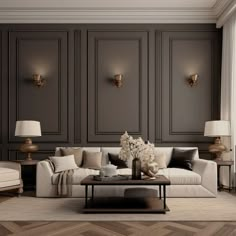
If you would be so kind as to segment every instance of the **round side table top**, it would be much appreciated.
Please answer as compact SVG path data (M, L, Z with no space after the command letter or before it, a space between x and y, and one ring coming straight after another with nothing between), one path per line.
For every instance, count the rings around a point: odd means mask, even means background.
M214 161L218 164L216 165L225 166L229 166L234 164L234 161L230 160L216 160Z
M38 165L36 164L40 161L38 160L16 160L16 162L20 163L22 165Z

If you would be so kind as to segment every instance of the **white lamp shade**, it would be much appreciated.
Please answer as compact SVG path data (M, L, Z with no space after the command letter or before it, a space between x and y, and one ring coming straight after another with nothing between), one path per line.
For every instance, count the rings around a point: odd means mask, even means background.
M205 125L204 136L212 137L229 136L230 136L230 125L229 121L223 120L215 120L213 121L209 121L205 122Z
M34 137L41 136L41 131L40 122L36 121L29 120L26 120L22 121L17 121L16 124L15 132L15 136L24 137Z

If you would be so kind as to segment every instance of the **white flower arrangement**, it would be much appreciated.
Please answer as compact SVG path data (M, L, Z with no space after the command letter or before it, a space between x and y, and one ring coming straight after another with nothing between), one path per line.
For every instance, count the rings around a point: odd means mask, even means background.
M135 139L126 132L121 136L120 142L121 146L121 150L119 154L119 158L125 161L126 161L131 158L131 159L138 158L141 160L141 166L145 166L148 163L152 163L154 160L155 156L155 152L154 145L150 143L145 144L145 143L141 137L140 137L137 139Z

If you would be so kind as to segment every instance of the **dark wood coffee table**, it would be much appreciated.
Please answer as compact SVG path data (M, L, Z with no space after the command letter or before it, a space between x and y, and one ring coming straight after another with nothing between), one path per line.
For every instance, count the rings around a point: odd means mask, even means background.
M130 179L124 180L99 181L93 179L93 175L89 175L81 181L81 185L85 185L85 206L83 210L84 213L165 213L170 210L166 204L166 186L170 185L170 181L166 177L161 175L154 179L150 179L134 180ZM157 186L159 189L159 196L155 198L144 198L136 197L138 198L120 197L94 197L94 186L110 186L112 185L141 186L149 186L147 185ZM88 193L88 189L91 185L91 197L89 200Z

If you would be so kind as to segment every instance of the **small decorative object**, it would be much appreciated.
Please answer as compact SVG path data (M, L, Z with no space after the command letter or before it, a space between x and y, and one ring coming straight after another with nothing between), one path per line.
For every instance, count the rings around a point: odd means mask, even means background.
M41 87L43 87L45 85L46 79L42 78L43 77L39 74L33 74L33 80L35 85L40 88Z
M133 137L129 136L127 132L125 132L121 137L120 142L122 147L120 152L119 155L120 159L126 161L129 159L133 158L134 162L133 161L132 171L134 174L134 176L139 176L139 174L142 170L147 176L153 177L158 172L158 168L155 167L158 165L154 160L155 156L155 152L154 145L148 142L147 145L140 137L137 139L133 139ZM138 164L136 163L136 159L140 160L141 164L140 168L137 168ZM148 168L150 168L150 172L149 170Z
M105 173L103 169L100 169L99 174L99 175L102 179L105 175Z
M145 163L142 167L142 172L146 175L150 177L155 177L157 175L159 168L158 164L155 162L149 162Z
M122 74L118 74L114 76L114 83L119 89L123 84L123 75Z
M104 171L104 176L113 177L111 176L116 176L117 174L117 166L113 165L109 163L108 165L104 166L102 166L101 170Z
M25 143L20 146L20 151L23 152L27 153L27 157L26 160L32 160L31 155L32 152L36 152L38 149L38 145L32 143L32 139L31 141L30 137L36 137L41 136L41 131L40 122L36 121L29 120L25 120L23 121L17 121L16 124L15 132L15 136L23 137L27 138L25 139Z
M141 162L139 158L135 157L132 161L132 179L135 180L140 180L141 178Z
M209 152L216 154L216 159L221 160L221 157L222 153L226 151L227 149L225 145L221 143L221 136L230 136L230 125L229 121L223 120L216 120L212 121L208 121L205 123L204 136L212 137L216 137L214 144L213 144L209 146Z
M192 75L188 78L187 79L188 84L192 87L197 84L199 76L198 74L194 74Z

